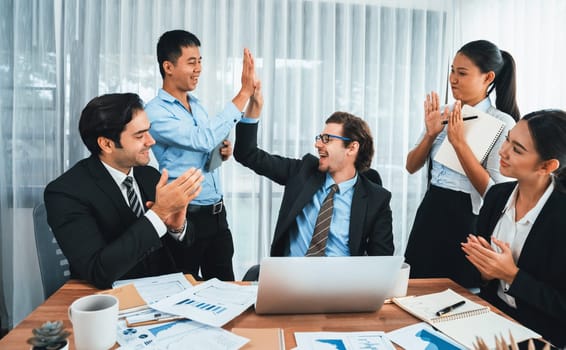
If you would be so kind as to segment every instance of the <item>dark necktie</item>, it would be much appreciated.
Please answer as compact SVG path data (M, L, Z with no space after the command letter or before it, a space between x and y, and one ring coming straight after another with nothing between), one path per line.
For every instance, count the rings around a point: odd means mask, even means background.
M123 183L126 186L127 190L127 196L130 207L135 215L139 218L144 212L139 199L134 189L133 183L133 179L131 176L127 176Z
M338 184L333 184L327 196L324 200L318 214L314 231L306 256L325 256L325 251L332 217L333 207L333 199L334 195L338 190Z

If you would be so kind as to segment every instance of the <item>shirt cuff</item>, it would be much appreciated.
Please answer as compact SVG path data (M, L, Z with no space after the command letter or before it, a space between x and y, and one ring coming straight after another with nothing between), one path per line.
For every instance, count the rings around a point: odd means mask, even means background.
M243 115L243 112L238 109L234 103L230 101L225 107L223 111L221 113L222 117L225 121L229 121L235 124L239 121L240 121Z
M251 118L243 116L240 120L241 123L246 124L258 124L259 122L259 118Z
M183 232L179 233L175 233L168 231L168 234L174 238L174 239L178 241L182 241L186 233L186 227L185 230Z
M156 213L151 210L147 210L149 211L145 212L145 217L151 222L159 237L159 238L163 237L166 233L167 232L167 228L166 226Z

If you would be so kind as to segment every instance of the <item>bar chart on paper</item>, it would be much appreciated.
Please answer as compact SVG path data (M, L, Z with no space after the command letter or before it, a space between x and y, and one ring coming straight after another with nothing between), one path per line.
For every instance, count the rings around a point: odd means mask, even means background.
M211 279L192 288L184 291L152 305L154 309L194 320L211 326L220 327L236 317L248 308L255 302L257 293L257 286L242 286L220 281L216 279Z
M196 300L188 298L183 300L176 303L174 304L177 305L187 305L193 307L194 307L203 311L208 311L215 314L219 314L227 310L227 307L212 304L204 302L200 302Z
M302 349L317 350L395 350L392 344L383 332L296 332L295 337L298 347Z

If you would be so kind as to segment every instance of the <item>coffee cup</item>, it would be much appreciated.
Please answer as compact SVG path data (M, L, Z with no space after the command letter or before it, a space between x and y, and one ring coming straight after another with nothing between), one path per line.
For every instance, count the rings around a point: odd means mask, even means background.
M407 291L410 272L410 265L406 263L403 263L399 272L395 283L391 293L391 297L401 297L407 295Z
M83 297L76 300L72 303L68 310L68 315L73 327L75 346L77 350L107 350L114 346L116 342L119 302L117 298L111 295L101 294L96 294Z

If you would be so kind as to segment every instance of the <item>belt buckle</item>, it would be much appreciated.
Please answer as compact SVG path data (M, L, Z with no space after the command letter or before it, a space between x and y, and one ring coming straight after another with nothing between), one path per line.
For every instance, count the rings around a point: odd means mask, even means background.
M223 205L223 201L216 202L218 203L213 204L212 210L212 214L214 215L218 214L222 212Z

